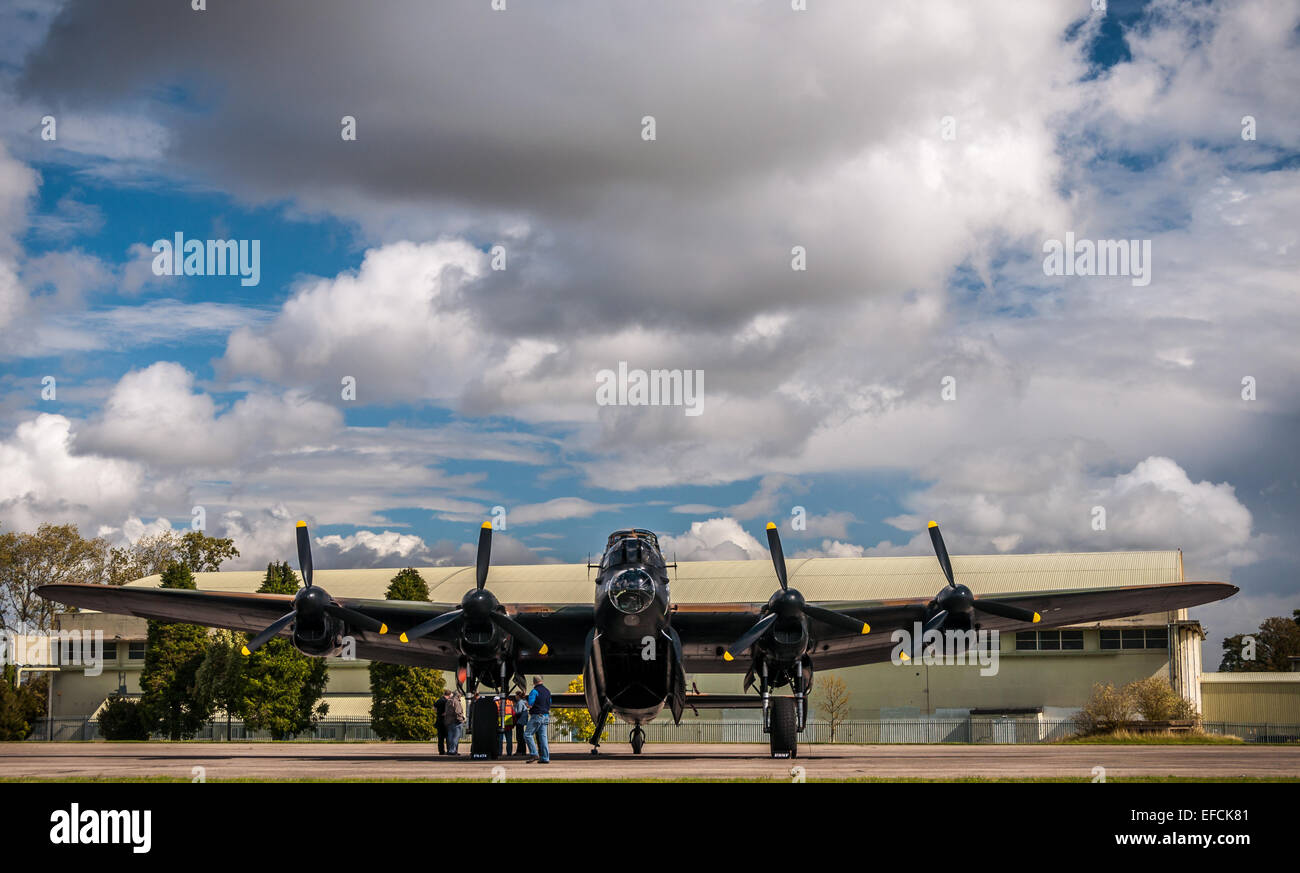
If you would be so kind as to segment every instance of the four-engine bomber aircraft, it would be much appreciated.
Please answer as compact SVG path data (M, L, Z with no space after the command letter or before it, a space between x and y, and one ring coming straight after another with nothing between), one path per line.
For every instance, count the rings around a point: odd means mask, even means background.
M624 529L610 534L595 579L594 605L502 604L487 588L492 530L489 522L481 527L474 586L457 604L332 597L314 582L310 541L305 521L297 524L298 554L304 586L294 595L105 586L94 584L50 584L37 589L42 597L69 605L150 619L193 623L250 633L246 653L277 636L289 638L300 651L313 656L337 655L351 636L359 658L455 671L460 692L475 695L481 683L496 693L476 699L470 721L481 726L498 718L498 705L512 685L522 689L524 673L583 674L584 694L554 694L556 708L587 708L596 723L591 752L595 754L608 717L614 713L632 725L630 740L634 754L642 752L646 724L667 705L677 722L686 708L761 708L773 756L794 756L805 723L814 667L839 668L890 660L894 629L933 631L1008 630L1031 624L1046 628L1173 610L1224 599L1239 589L1223 582L1193 582L1017 593L991 600L958 583L936 522L928 527L944 582L935 597L813 604L792 586L776 525L768 524L767 533L778 588L766 603L672 603L667 565L653 531ZM745 673L742 694L687 694L686 673ZM496 730L474 730L473 754L496 757Z

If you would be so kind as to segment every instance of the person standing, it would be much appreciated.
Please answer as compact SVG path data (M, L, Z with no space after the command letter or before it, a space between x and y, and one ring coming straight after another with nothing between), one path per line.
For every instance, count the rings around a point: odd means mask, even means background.
M527 754L526 744L524 735L528 718L528 706L522 690L512 695L516 738L516 755L523 756Z
M548 728L551 697L551 693L544 684L541 676L533 676L533 688L527 697L529 716L524 735L527 742L529 755L527 763L537 762L543 764L549 764Z
M449 755L458 755L458 748L460 739L463 732L466 719L463 705L460 695L446 691L447 701L444 722L447 726L448 731L447 748Z
M514 709L514 701L515 695L512 693L506 696L497 698L498 718L502 719L503 730L498 743L498 755L502 754L502 744L504 744L504 756L510 756L513 752Z
M447 755L447 731L444 720L447 704L447 692L444 690L444 694L438 698L434 705L435 713L435 732L437 737L438 751L439 755Z

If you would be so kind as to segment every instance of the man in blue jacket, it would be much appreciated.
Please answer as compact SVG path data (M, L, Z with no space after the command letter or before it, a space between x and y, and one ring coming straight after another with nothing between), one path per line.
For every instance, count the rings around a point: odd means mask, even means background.
M551 692L544 686L541 676L534 676L532 681L533 687L527 698L529 717L524 732L529 754L526 763L537 762L543 764L549 764L548 728L551 699Z

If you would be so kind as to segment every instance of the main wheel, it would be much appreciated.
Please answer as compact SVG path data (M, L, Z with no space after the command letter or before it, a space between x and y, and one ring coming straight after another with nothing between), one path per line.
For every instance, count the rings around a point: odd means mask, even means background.
M771 697L769 715L770 721L770 749L772 758L792 758L797 756L797 701L790 697Z
M630 741L632 748L634 754L640 754L644 745L645 739L645 731L639 726L635 726L630 735Z
M471 757L478 759L496 759L500 752L499 723L495 697L481 697L472 704L469 724L472 731L471 738Z

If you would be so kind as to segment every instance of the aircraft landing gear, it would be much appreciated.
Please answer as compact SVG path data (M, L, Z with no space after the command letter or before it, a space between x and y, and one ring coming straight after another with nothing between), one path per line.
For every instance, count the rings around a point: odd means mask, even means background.
M629 735L629 739L634 754L641 754L645 741L645 732L641 726L637 723L633 728Z
M770 749L772 758L793 758L797 756L798 716L798 701L791 697L771 697L770 702Z
M590 741L593 747L590 753L595 756L599 751L599 743L609 716L612 711L612 707L605 706L599 713L594 726L594 731Z

